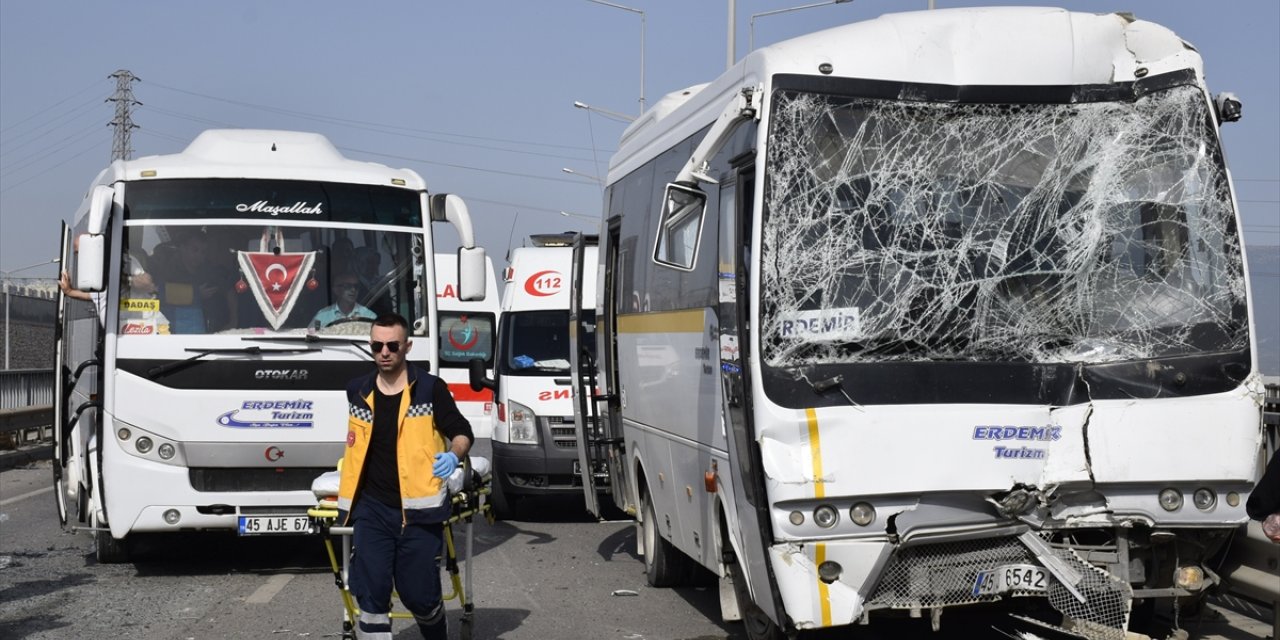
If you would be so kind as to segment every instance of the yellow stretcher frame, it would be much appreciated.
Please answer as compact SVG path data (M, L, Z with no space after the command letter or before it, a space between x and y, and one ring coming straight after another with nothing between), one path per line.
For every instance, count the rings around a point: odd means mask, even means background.
M462 609L461 640L471 640L474 609L472 598L472 573L469 567L473 546L473 520L476 515L482 516L492 525L494 518L488 499L491 489L491 477L487 475L474 482L465 482L462 490L451 495L452 514L443 524L444 554L445 567L450 576L452 593L442 594L442 601L458 599ZM342 640L355 640L359 611L347 583L353 528L348 526L334 526L338 515L337 507L318 505L307 510L313 525L313 530L321 536L324 542L336 585L340 592L344 610ZM453 526L460 523L465 525L465 552L461 573L458 561ZM414 618L410 612L394 610L394 603L398 597L393 591L393 611L389 614L392 620ZM334 536L341 538L342 548L341 562L334 548ZM463 461L464 477L469 478L473 475L468 461Z

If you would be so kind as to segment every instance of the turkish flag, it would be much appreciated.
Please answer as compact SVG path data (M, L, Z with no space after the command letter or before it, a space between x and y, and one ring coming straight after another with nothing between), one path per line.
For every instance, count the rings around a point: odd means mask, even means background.
M309 271L314 261L314 252L290 253L252 252L239 251L238 256L241 269L263 312L276 330L285 322L301 290L305 272Z

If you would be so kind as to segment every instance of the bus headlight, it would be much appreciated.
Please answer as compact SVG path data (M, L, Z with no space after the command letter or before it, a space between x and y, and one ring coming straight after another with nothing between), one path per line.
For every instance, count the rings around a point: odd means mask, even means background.
M866 526L875 521L875 509L871 504L864 502L859 502L852 506L850 510L850 516L854 523L860 526Z
M529 407L516 402L508 402L508 408L510 443L515 444L526 444L535 445L539 442L536 415Z
M830 528L836 525L839 519L839 513L835 508L829 505L821 505L813 511L813 519L815 524L822 528Z
M157 448L157 452L162 459L169 460L175 455L175 449L173 445L169 443L164 443Z
M138 438L135 444L136 449L139 453L146 454L153 448L153 442L149 437L143 436Z
M127 428L118 428L117 434L118 438L123 441L127 441L132 437L131 431Z
M1208 488L1199 488L1193 494L1193 504L1199 509L1203 511L1211 510L1216 503L1216 495L1214 491Z
M1167 511L1171 512L1176 511L1182 507L1183 501L1183 496L1177 489L1171 488L1166 488L1159 493L1158 500L1161 507Z

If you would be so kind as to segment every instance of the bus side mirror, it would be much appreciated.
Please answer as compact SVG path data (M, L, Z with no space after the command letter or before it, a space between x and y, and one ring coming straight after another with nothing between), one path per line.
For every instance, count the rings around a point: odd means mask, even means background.
M487 377L486 372L485 360L478 358L474 358L469 361L469 368L470 386L473 391L480 391L484 389L488 389L496 392L496 384L495 380Z
M1242 104L1238 97L1233 93L1229 92L1224 92L1217 95L1214 100L1214 104L1218 117L1220 123L1235 122L1240 120L1242 116Z
M96 185L90 193L87 226L88 234L100 235L104 233L110 216L114 191L111 187L104 185Z
M101 291L104 287L105 235L81 234L77 241L76 269L75 288L84 291Z
M462 301L483 301L486 296L486 256L484 248L480 247L469 248L461 247L458 251L458 298Z

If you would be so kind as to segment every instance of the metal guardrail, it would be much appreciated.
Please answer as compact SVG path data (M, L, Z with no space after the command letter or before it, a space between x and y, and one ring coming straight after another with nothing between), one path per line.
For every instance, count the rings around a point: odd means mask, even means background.
M9 448L40 443L52 439L53 405L36 406L7 409L0 409L0 448L7 444Z
M0 409L10 409L53 404L54 398L54 369L24 369L0 370Z

